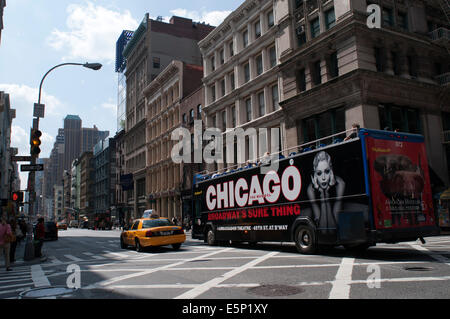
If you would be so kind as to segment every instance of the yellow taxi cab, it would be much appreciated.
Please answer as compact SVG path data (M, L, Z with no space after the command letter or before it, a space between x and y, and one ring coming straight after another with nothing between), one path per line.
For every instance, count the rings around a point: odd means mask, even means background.
M135 221L130 229L122 231L120 238L121 248L125 249L129 246L134 247L139 252L143 251L143 248L170 245L172 245L173 249L178 250L185 241L186 240L186 236L182 227L174 225L168 218L142 218Z

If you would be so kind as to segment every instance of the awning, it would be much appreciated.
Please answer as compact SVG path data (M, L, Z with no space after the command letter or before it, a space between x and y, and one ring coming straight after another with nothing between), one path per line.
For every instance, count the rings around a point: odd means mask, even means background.
M440 199L450 200L450 188L448 189L441 194Z

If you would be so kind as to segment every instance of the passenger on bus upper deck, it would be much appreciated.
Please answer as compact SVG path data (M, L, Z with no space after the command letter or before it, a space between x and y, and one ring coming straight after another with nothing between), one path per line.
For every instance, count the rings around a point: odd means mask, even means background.
M353 125L352 123L352 128L353 130L351 134L344 139L344 141L347 141L351 139L356 138L358 137L358 133L360 128L360 125L358 123L354 123Z

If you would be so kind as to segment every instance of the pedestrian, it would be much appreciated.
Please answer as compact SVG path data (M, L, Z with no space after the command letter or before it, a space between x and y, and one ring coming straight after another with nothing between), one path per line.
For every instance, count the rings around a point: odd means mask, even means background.
M10 261L11 263L15 263L15 255L17 244L17 228L18 230L17 224L15 219L11 219L9 224L11 228L12 234L13 234L12 239L10 243Z
M35 244L35 257L41 258L42 256L42 250L43 242L45 237L45 233L44 218L43 219L42 217L38 219L38 224L36 225Z
M11 228L9 224L7 224L6 216L3 215L1 219L0 226L0 253L4 254L6 271L10 271L12 270L10 266L10 243L13 239L13 234Z

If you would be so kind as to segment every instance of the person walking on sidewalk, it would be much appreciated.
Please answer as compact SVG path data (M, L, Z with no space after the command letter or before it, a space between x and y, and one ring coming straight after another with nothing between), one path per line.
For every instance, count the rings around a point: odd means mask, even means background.
M6 216L3 215L1 219L0 228L0 253L4 254L5 262L5 266L7 271L11 271L12 270L10 266L10 243L12 240L13 234L10 226L6 221Z
M10 263L15 263L15 256L17 244L19 239L17 229L18 231L18 228L17 223L15 219L11 219L9 223L11 228L12 234L14 235L12 239L13 239L10 243Z
M36 229L35 242L36 240L35 249L35 257L41 258L42 256L42 248L45 236L45 230L44 221L44 217L43 219L42 217L38 219L38 224L36 225Z

